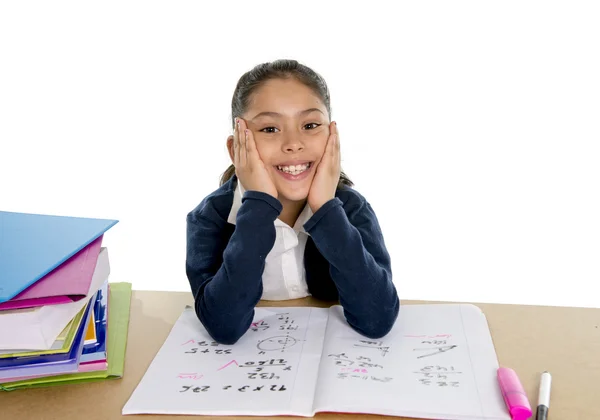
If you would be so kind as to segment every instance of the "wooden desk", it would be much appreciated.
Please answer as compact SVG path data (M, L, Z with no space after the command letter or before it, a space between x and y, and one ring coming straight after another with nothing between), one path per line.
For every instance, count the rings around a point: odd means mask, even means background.
M537 403L539 374L545 370L551 371L553 377L550 414L550 420L600 419L600 309L594 309L484 304L477 304L486 314L501 366L513 367L518 373L534 408ZM0 420L41 420L62 419L103 420L135 418L140 416L121 416L121 410L135 388L185 306L194 303L190 293L133 291L131 314L124 378L102 382L6 392L0 392ZM261 302L259 306L328 306L308 298L281 302ZM386 416L338 414L327 413L314 416L320 419L393 419ZM202 419L210 416L164 416L144 415L143 420L186 419ZM230 420L259 418L270 419L274 417L222 417ZM428 302L407 301L402 304ZM280 417L294 419L299 417Z

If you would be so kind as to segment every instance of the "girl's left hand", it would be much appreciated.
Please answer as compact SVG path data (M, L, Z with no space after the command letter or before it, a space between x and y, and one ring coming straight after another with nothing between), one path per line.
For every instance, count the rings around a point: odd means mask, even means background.
M333 121L330 125L330 133L323 156L315 166L315 173L308 196L308 203L313 213L314 213L324 204L328 201L334 198L340 177L341 171L340 145L337 124Z

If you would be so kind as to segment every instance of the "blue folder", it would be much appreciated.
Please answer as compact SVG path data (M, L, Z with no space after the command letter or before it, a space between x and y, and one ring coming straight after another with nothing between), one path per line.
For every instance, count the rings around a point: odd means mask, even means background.
M53 270L116 224L119 220L102 219L34 214L0 211L0 303L11 299Z
M96 337L96 343L84 344L80 361L80 363L96 361L101 360L105 360L107 356L106 353L107 318L108 314L107 310L108 302L108 280L98 291L94 306Z

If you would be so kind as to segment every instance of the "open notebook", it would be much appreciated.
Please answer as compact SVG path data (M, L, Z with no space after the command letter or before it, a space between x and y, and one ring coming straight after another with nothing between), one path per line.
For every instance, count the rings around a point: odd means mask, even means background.
M439 419L471 419L510 420L497 380L498 362L485 316L477 306L467 304L402 305L398 320L390 333L381 339L369 339L352 330L345 320L341 306L337 305L328 309L305 307L257 307L251 327L235 345L224 345L213 342L191 308L187 306L123 409L122 414L264 415L290 415L310 417L319 412L365 413Z

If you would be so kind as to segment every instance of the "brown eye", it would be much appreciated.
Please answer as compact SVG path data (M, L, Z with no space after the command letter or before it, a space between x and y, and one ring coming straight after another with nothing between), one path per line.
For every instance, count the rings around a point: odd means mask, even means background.
M274 131L264 131L267 130L272 129L276 130L276 128L274 127L267 127L265 128L260 130L261 132L274 133Z
M322 124L314 123L308 123L310 124L306 124L305 127L313 125L315 125L314 129L315 128L316 128Z

